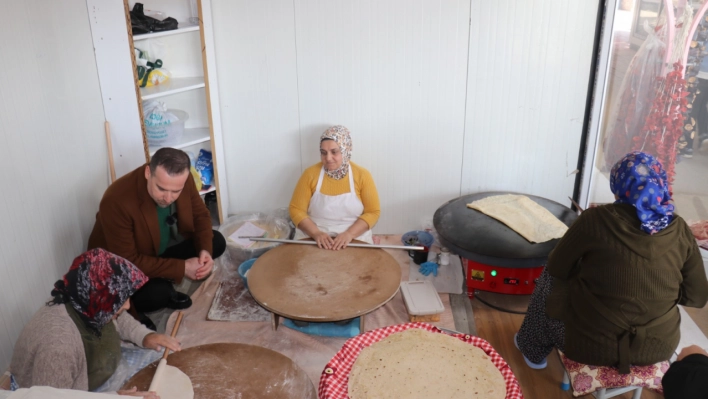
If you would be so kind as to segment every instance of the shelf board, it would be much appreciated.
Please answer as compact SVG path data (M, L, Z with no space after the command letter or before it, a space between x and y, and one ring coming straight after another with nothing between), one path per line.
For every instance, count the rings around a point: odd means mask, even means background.
M135 35L133 37L133 41L138 41L168 36L190 32L195 31L199 31L199 25L188 25L185 23L178 23L179 28L175 30L166 31ZM184 25L186 27L180 27Z
M190 146L196 144L209 141L211 139L210 134L210 129L207 127L200 128L191 128L185 129L183 134L179 142L169 146L169 147L179 149L185 148ZM168 147L168 146L161 145L161 146L149 146L150 156L152 156L158 150L163 147Z
M205 190L201 190L199 193L201 197L202 196L208 194L208 193L216 191L216 187L215 185L211 185L209 189Z
M150 87L140 88L141 96L142 100L145 100L167 96L183 92L197 89L205 87L204 77L182 77L180 78L171 78L168 83Z

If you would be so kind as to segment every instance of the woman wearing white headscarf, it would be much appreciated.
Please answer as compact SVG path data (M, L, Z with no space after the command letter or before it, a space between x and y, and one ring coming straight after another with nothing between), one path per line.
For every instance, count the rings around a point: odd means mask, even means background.
M329 128L320 136L320 151L321 161L304 171L293 193L289 208L291 218L298 229L295 239L309 236L315 240L320 248L337 250L345 248L354 239L373 244L371 230L380 216L380 207L378 195L373 179L369 171L351 161L352 143L349 131L346 127L337 125Z

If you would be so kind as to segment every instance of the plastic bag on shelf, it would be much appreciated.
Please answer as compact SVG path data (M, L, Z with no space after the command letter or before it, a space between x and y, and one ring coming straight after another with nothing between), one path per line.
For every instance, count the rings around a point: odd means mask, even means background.
M144 104L143 111L145 127L148 145L153 146L171 146L177 144L180 140L184 132L185 123L189 117L187 113L181 110L173 109L167 109L164 103L157 101L149 101Z
M168 81L171 76L170 72L166 69L161 67L163 66L163 60L152 58L150 52L135 48L134 53L135 57L137 74L140 87L147 87L162 84Z
M200 175L203 185L208 186L214 184L213 178L214 170L213 172L212 154L211 152L203 149L200 149L195 168Z
M158 101L148 101L143 104L143 113L145 120L145 124L147 128L154 127L167 126L180 120L177 116L167 110L165 103Z
M295 228L290 219L287 208L282 208L266 213L260 212L244 213L231 216L222 223L218 230L226 239L228 252L236 267L245 260L258 257L270 249L281 244L272 242L256 242L247 248L240 245L229 237L233 234L246 223L249 222L259 228L265 230L265 237L277 239L292 239L295 232Z
M148 87L159 85L167 82L171 78L171 73L167 69L163 68L158 68L150 71L148 75L144 86L141 83L141 87Z
M142 3L136 3L130 12L130 16L132 31L133 35L173 30L178 29L178 23L176 19L169 17L161 20L145 15L143 5Z
M190 166L190 173L194 180L196 185L197 191L201 191L203 186L203 183L202 183L200 174L198 173L194 167L195 166Z

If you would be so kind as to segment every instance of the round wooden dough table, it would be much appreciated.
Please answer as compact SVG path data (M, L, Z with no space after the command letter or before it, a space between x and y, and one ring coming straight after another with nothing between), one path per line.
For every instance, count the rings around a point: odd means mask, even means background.
M401 267L397 261L381 248L349 248L337 251L321 249L314 245L285 244L268 251L257 260L247 275L249 289L254 299L262 306L273 313L273 328L277 329L280 316L307 322L325 322L346 320L361 316L360 331L364 331L363 316L388 302L398 291L401 279Z
M170 355L167 360L169 365L176 367L190 377L193 386L195 399L260 398L268 398L317 399L317 393L308 375L289 358L272 350L252 345L229 343L216 343L186 349ZM147 391L151 382L159 361L156 361L138 372L124 385L123 389L129 389L136 385L138 391Z

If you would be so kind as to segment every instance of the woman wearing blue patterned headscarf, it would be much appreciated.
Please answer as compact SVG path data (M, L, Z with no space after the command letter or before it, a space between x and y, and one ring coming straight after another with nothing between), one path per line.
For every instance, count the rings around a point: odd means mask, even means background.
M615 204L628 204L634 206L641 223L641 229L649 234L654 234L666 228L673 219L674 206L668 202L672 199L668 184L667 175L660 162L650 155L642 152L634 152L628 154L612 168L610 179L611 190L617 199Z
M678 344L680 319L678 305L702 308L708 301L708 282L700 252L689 227L679 215L674 214L666 173L655 158L645 153L636 152L625 155L612 169L610 184L617 202L586 209L550 252L545 270L537 280L527 313L515 341L528 366L536 369L547 367L546 358L555 346L569 359L592 366L616 366L622 374L630 373L630 366L646 366L670 359Z

